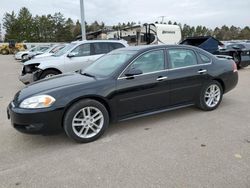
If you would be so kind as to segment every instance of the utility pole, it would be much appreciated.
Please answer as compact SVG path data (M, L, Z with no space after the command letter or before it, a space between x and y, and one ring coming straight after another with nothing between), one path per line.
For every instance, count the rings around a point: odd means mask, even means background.
M159 23L163 24L164 22L164 18L167 16L162 16L158 17L161 18L161 22Z
M85 17L84 4L84 0L80 0L80 6L81 20L81 26L82 36L82 40L86 40L86 36L85 23Z
M3 41L2 36L2 26L0 22L0 42L2 42Z

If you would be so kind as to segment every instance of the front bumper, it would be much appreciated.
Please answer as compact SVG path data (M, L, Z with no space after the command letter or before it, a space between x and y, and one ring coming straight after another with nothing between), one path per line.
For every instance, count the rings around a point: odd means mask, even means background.
M7 113L8 119L10 119L13 127L20 132L30 134L40 134L45 135L58 133L62 131L62 127L63 109L22 109L14 106L13 103L10 103L7 109Z
M19 80L25 84L29 84L38 80L39 80L40 77L42 73L42 70L39 69L33 72L31 70L28 74L23 68L23 70L20 76L19 75Z
M34 74L32 73L28 73L24 75L20 75L19 78L19 80L25 84L28 84L34 82Z
M14 56L16 60L22 60L22 59L21 55L17 55L17 54Z

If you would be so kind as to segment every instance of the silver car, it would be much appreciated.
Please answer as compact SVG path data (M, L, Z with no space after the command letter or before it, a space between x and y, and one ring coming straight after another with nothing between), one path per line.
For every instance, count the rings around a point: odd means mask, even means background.
M88 41L76 41L71 43L64 48L53 55L49 57L39 58L32 59L24 63L23 69L19 79L25 84L31 83L38 80L51 77L58 74L70 72L74 72L87 67L94 61L103 55L115 49L126 47L128 46L127 42L123 40L92 40Z

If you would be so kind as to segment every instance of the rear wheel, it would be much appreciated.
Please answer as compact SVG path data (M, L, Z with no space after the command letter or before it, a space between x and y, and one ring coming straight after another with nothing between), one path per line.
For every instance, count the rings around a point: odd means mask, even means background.
M223 91L222 87L220 83L216 81L213 81L204 86L200 94L199 100L197 106L201 109L207 111L209 111L213 110L217 108L221 102L223 95Z
M108 126L109 122L109 115L107 110L104 105L97 101L89 99L85 99L80 101L76 103L67 110L63 123L65 132L66 132L67 136L74 140L78 142L84 143L91 142L99 138L105 131Z
M54 76L58 74L60 74L60 72L55 70L46 70L41 74L40 79L49 78Z

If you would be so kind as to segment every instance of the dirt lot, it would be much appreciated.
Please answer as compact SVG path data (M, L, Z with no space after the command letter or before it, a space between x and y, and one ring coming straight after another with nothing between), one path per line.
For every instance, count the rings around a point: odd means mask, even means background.
M64 134L53 136L37 136L21 134L12 128L6 116L6 108L16 92L24 86L17 80L21 67L21 63L15 61L13 56L0 56L0 167L0 187L47 187L127 187L131 188L140 187L161 187L198 188L202 187L235 188L250 188L250 69L239 70L240 79L237 88L225 95L222 104L217 110L210 112L204 112L192 107L111 125L104 136L96 142L85 144L77 144L68 139Z

